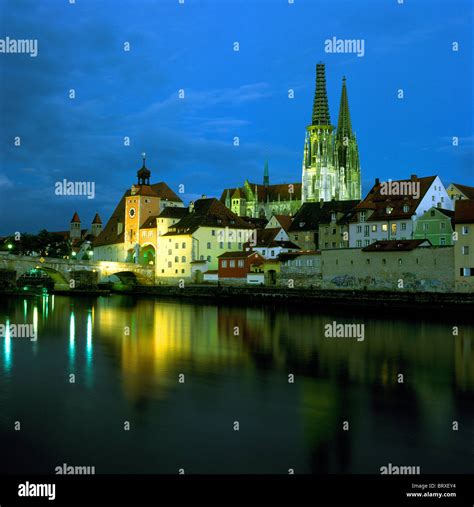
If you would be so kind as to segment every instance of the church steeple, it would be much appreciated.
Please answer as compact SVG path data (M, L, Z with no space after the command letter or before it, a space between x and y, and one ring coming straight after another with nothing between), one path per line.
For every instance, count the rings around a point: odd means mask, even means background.
M315 94L313 104L312 125L330 126L330 116L326 89L325 66L322 62L316 65L316 83Z
M266 188L269 184L269 176L268 161L266 161L265 164L264 169L263 184Z
M346 79L347 78L343 77L343 81L342 88L340 104L339 114L336 137L337 139L341 139L346 138L348 139L352 137L352 131L348 100L346 84Z
M144 153L142 154L143 158L143 163L142 168L137 171L138 185L150 185L150 179L151 173L148 168L147 170L145 163L146 159L146 154Z

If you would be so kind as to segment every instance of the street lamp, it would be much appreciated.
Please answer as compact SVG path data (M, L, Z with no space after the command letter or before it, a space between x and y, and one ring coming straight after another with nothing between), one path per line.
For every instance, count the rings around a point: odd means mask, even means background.
M10 251L13 247L13 246L10 242L7 246L7 247Z
M94 251L90 250L88 252L89 257L92 257L93 256L93 252Z

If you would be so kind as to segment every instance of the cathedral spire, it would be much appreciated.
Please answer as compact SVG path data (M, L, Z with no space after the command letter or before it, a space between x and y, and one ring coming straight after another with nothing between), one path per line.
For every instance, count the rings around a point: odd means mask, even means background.
M264 170L263 183L266 188L269 184L269 174L268 165L268 161L265 162Z
M312 121L312 125L323 125L325 126L330 125L330 118L327 95L326 89L325 66L322 62L316 65L316 86L313 106Z
M346 84L346 79L347 78L343 77L339 114L336 138L340 139L345 138L352 138L352 131L348 100Z

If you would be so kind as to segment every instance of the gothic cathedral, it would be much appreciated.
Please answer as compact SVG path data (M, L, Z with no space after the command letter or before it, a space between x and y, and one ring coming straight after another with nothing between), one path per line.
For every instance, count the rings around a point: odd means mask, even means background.
M361 177L357 141L351 125L346 84L347 79L343 78L339 115L337 129L334 135L334 128L331 124L326 89L325 66L320 62L316 67L316 88L313 106L312 123L307 128L304 150L302 174L302 202L336 201L361 199Z

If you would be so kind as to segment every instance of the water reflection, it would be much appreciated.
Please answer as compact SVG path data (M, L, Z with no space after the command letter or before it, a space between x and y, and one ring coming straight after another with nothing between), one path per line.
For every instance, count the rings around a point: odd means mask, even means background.
M35 358L28 355L37 344L16 340L6 336L0 361L4 371L26 376L32 367L45 372L28 390L18 381L11 387L7 409L13 410L15 399L32 397L51 400L49 411L52 424L64 424L73 437L62 445L77 457L83 452L77 433L84 432L91 446L102 445L104 431L113 433L117 420L135 420L135 444L114 433L113 447L95 452L104 472L142 471L136 460L124 458L141 450L144 462L156 472L175 472L166 468L180 457L189 461L197 472L284 472L292 466L300 472L345 472L376 473L379 466L402 459L401 464L423 465L425 472L465 471L474 461L469 447L464 444L470 434L451 432L451 421L458 420L462 428L473 427L474 356L472 348L473 326L462 324L458 336L453 336L451 323L404 319L402 315L370 317L341 310L331 314L298 309L214 306L114 296L109 298L91 299L43 296L39 313L35 299L0 302L0 322L31 319L43 345ZM335 320L341 323L365 323L365 340L325 337L324 325ZM239 444L233 443L226 426L239 416L245 431ZM198 449L203 441L209 442L205 462L191 449ZM62 379L74 372L78 389L72 390ZM233 456L231 462L222 455L224 449ZM48 442L48 435L40 435L37 442ZM254 448L252 465L249 461L249 448ZM345 420L350 424L350 431L342 431ZM457 450L449 456L445 448ZM177 381L183 373L184 383Z

